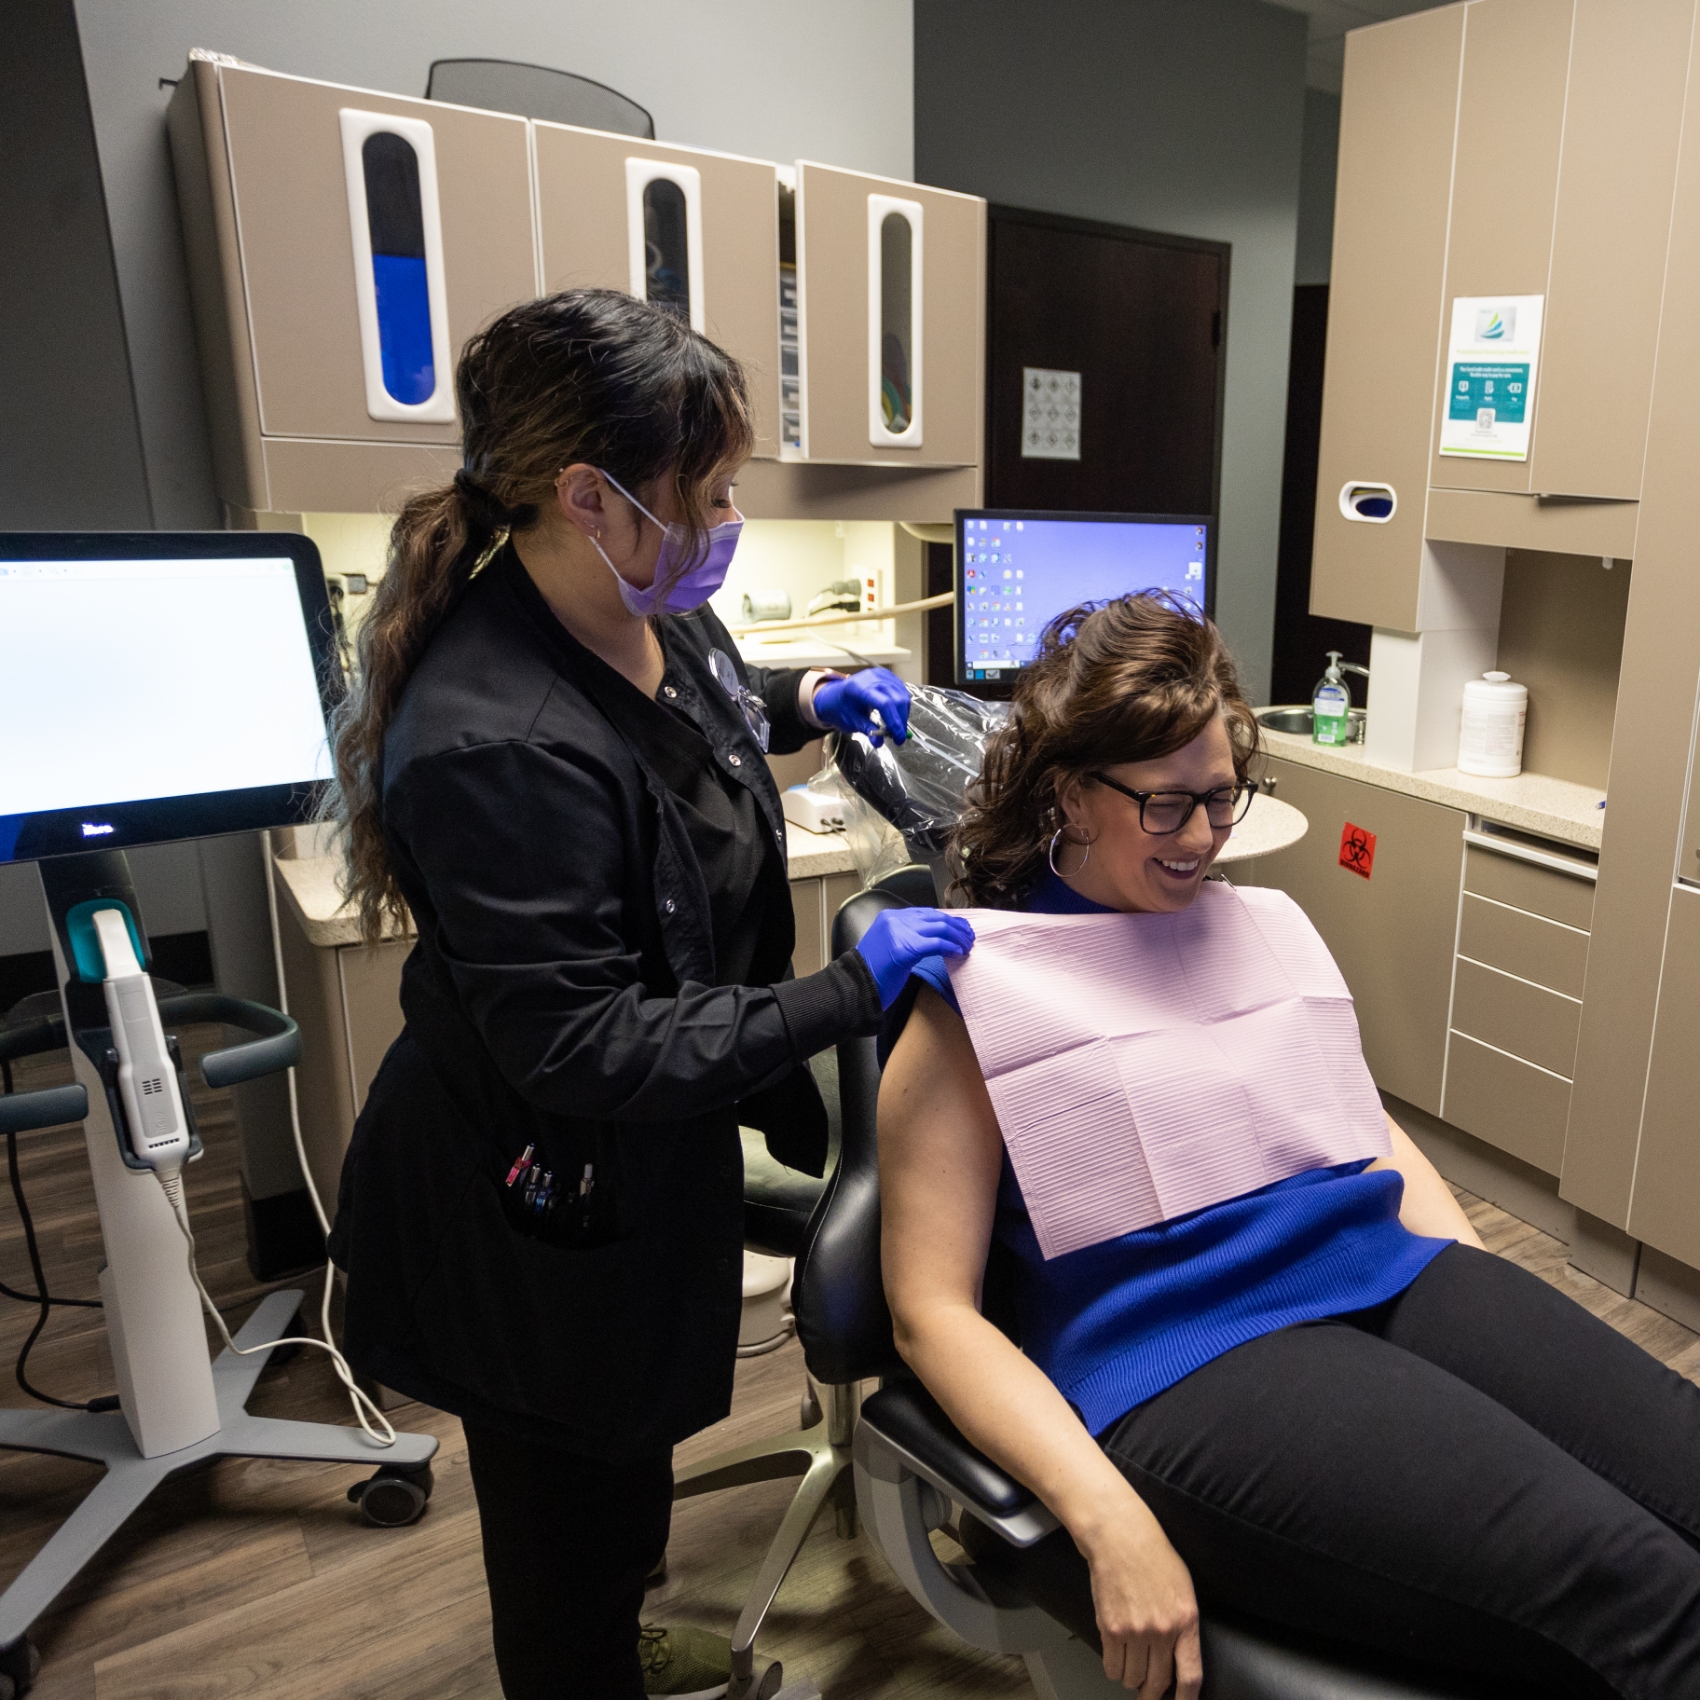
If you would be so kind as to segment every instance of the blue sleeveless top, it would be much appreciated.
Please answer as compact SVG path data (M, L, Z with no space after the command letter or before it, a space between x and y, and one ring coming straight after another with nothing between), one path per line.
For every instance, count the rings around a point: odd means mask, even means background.
M1449 1241L1412 1235L1398 1220L1404 1180L1396 1170L1368 1171L1364 1162L1310 1170L1215 1206L1048 1260L1043 1257L1006 1152L998 1192L994 1236L1017 1260L1017 1310L1022 1348L1079 1411L1089 1431L1098 1436L1133 1408L1238 1344L1285 1327L1369 1308L1402 1293ZM1023 907L1043 914L1108 912L1048 874ZM919 964L913 973L959 1011L942 956Z

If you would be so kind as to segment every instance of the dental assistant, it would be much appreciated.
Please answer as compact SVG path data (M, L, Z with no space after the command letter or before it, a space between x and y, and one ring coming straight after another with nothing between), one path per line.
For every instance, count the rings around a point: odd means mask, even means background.
M369 938L405 914L418 932L401 981L405 1027L375 1077L344 1167L332 1253L348 1277L344 1351L365 1375L462 1418L479 1508L498 1670L510 1700L644 1694L638 1626L644 1579L665 1553L674 1444L728 1413L741 1299L742 1125L761 1128L778 1160L820 1174L827 1120L806 1060L845 1036L872 1031L917 961L972 944L964 919L925 909L881 917L862 947L796 980L783 815L764 753L795 751L824 728L904 736L908 692L883 669L848 676L748 668L706 600L724 580L741 524L731 486L753 438L739 365L669 312L613 291L575 290L516 307L471 340L456 375L465 464L452 484L412 497L394 525L389 568L359 638L360 679L337 720L335 809L347 832L350 894ZM656 1631L645 1631L649 1693L710 1686L689 1658L655 1660Z

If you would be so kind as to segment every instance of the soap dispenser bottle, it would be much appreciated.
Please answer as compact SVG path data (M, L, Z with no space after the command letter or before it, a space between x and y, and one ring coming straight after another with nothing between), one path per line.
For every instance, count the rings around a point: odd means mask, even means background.
M1313 744L1325 746L1344 746L1351 741L1351 697L1340 667L1341 651L1328 651L1328 668L1313 690L1312 705L1313 726L1312 730Z

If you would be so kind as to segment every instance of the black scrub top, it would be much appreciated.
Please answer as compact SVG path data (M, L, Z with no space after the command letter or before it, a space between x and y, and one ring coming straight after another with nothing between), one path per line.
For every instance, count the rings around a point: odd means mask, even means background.
M348 1275L344 1352L379 1382L458 1415L610 1460L657 1452L722 1417L729 1409L740 1307L743 1226L741 1124L762 1128L779 1160L820 1173L827 1124L806 1060L849 1034L877 1031L881 1007L871 974L855 951L801 980L790 975L793 934L779 793L738 708L711 672L710 654L721 648L768 707L776 754L799 749L814 735L795 707L800 673L744 669L727 631L709 609L657 621L667 659L661 699L651 701L565 632L509 547L481 573L435 633L402 694L385 738L381 791L386 847L419 935L401 975L405 1028L375 1077L345 1161L331 1253ZM515 1221L506 1175L527 1147L560 1176L593 1167L603 1211L589 1239L534 1234Z
M770 890L759 876L770 853L769 834L752 790L717 764L712 745L703 730L695 693L687 688L689 664L668 650L666 625L659 627L667 664L657 698L647 698L629 682L626 731L633 745L671 790L702 873L708 897L718 986L749 984Z

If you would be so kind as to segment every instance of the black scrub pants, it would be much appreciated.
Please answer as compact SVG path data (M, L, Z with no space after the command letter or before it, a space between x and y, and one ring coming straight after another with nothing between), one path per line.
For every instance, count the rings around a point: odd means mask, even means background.
M1395 1301L1343 1319L1284 1330L1237 1347L1130 1412L1102 1437L1103 1447L1154 1511L1191 1572L1201 1599L1312 1632L1498 1678L1517 1694L1700 1700L1700 1390L1535 1276L1487 1253L1452 1245Z
M516 1438L501 1430L469 1422L463 1424L479 1512L497 1666L505 1700L641 1700L644 1690L638 1656L638 1635L645 1579L666 1552L674 1485L670 1449L629 1463L610 1464Z

